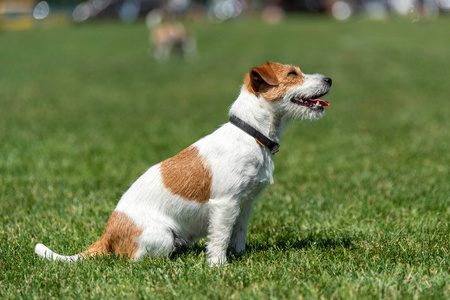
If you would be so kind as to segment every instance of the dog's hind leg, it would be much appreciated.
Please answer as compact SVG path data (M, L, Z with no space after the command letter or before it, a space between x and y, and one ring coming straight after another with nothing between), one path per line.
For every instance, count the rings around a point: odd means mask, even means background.
M154 257L161 256L167 256L175 250L176 246L176 241L174 233L168 228L162 228L158 227L148 228L145 230L137 240L139 247L134 257L135 260L139 260L147 254Z

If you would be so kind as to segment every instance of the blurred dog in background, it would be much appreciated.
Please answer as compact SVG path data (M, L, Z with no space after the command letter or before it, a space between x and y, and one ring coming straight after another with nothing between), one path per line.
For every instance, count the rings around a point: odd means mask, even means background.
M187 60L190 60L196 57L197 53L196 40L193 34L187 30L185 26L181 22L175 21L165 21L162 10L157 9L153 10L147 15L146 20L147 27L150 32L150 54L158 61L167 59L171 57L181 57Z

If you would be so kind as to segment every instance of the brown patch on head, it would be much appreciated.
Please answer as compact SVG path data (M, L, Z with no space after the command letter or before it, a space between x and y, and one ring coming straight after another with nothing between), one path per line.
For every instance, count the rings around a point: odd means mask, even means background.
M161 163L160 168L163 184L171 193L179 196L187 200L205 203L210 199L211 188L212 184L212 176L208 167L200 156L197 148L193 147L189 147L173 157L166 160Z
M266 62L266 63L258 67L252 68L249 73L247 73L244 79L244 85L248 91L256 95L261 95L269 102L281 100L288 90L294 86L301 85L304 81L303 74L298 67L291 65L285 65L277 63Z
M124 213L114 211L107 222L104 232L100 240L92 244L86 251L82 253L83 256L87 256L99 254L106 254L113 253L120 256L127 256L131 258L134 258L139 246L136 240L142 233L144 230L139 227Z

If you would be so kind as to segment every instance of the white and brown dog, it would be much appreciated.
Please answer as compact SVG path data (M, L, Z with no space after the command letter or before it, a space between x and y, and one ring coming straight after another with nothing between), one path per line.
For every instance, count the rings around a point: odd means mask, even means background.
M289 121L296 119L318 119L324 114L324 107L330 104L317 98L329 93L332 82L330 78L317 74L311 75L303 74L297 66L274 63L266 63L258 67L252 68L245 78L240 94L230 109L230 122L225 124L211 134L201 139L173 157L151 167L136 181L122 197L107 223L103 235L84 252L71 256L63 256L55 253L42 244L36 245L35 252L40 256L50 259L68 261L74 261L90 255L113 253L117 255L125 255L135 260L140 260L146 254L153 256L166 255L207 235L207 260L210 265L225 264L227 247L239 253L245 250L247 227L253 208L254 203L265 187L273 183L273 155L278 149L281 135Z

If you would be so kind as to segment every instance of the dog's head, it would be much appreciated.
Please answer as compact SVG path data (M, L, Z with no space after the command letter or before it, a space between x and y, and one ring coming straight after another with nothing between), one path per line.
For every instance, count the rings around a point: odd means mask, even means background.
M308 75L301 72L300 67L268 62L260 66L252 68L246 76L244 80L244 85L248 91L263 99L279 113L293 119L318 119L324 114L324 106L329 106L328 102L317 98L324 96L331 90L332 79L319 74Z

